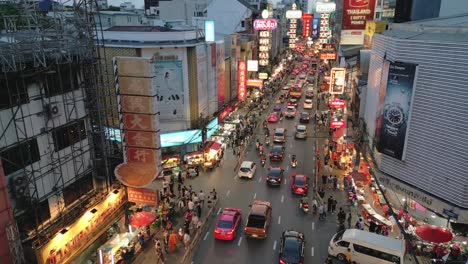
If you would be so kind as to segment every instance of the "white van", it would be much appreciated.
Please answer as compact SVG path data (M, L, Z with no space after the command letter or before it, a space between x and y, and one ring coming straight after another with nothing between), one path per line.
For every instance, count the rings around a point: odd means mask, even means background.
M328 249L328 254L336 257L341 261L345 260L345 254L348 248L351 250L351 260L356 261L361 264L379 264L388 263L393 264L395 263L400 264L404 264L405 245L405 241L403 240L391 238L373 233L356 229L346 229L348 230L341 231L334 235L331 240Z

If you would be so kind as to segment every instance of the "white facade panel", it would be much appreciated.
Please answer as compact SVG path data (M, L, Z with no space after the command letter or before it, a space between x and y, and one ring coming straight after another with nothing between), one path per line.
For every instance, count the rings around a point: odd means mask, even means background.
M364 117L372 140L374 133L379 101L381 72L383 67L384 58L393 61L418 64L418 75L415 81L415 86L410 125L407 135L406 156L404 161L397 160L382 154L376 155L380 170L398 179L410 184L460 207L468 208L468 177L466 173L468 139L468 93L466 77L468 73L468 43L449 43L396 39L382 35L375 35L370 66Z

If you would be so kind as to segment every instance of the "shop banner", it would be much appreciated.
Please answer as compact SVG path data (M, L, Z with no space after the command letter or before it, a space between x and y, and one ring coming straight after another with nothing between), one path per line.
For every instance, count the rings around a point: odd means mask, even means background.
M246 87L247 75L247 68L246 61L238 61L238 98L240 101L244 101L246 99L247 95Z
M150 189L140 188L136 188L128 187L127 190L128 196L128 200L129 202L133 202L137 204L153 205L156 206L157 204L158 199L157 192Z
M386 85L381 91L380 98L384 98L381 103L382 109L379 115L376 124L375 141L378 151L384 154L400 160L404 160L404 152L410 112L414 88L414 81L416 73L416 65L407 63L397 62L386 62L389 63Z
M311 24L312 22L312 30L311 35L312 39L317 39L319 37L319 33L318 29L320 20L319 18L313 18Z
M320 53L320 59L323 60L335 60L337 58L337 54L335 53Z
M345 84L346 69L344 68L333 68L331 69L330 80L330 85L329 90L330 94L344 94Z
M334 99L330 101L330 107L335 108L344 108L346 104L344 100L336 99Z
M334 121L330 121L330 123L329 127L332 128L336 129L337 128L346 128L346 121L338 120L332 120Z
M263 87L263 80L261 79L248 79L247 82L247 86L256 87L260 88Z

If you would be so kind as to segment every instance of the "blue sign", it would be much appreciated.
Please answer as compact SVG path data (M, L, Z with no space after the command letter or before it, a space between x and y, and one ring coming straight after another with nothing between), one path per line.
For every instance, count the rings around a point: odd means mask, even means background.
M450 218L454 219L458 219L458 217L459 215L450 210L444 209L443 210L443 214L447 215Z
M321 19L317 18L313 18L311 21L312 26L311 27L311 35L312 39L317 39L319 36L319 20Z
M207 42L211 42L215 41L215 34L214 21L212 20L205 20L205 41Z

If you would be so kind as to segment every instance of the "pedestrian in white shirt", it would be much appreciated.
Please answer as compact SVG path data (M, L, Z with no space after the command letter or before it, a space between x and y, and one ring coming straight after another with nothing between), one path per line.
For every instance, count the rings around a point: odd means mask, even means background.
M198 195L201 205L202 206L204 206L205 196L205 194L202 189L201 191L200 189L200 193Z
M193 211L194 209L195 203L191 200L189 200L188 203L188 209L189 211Z

